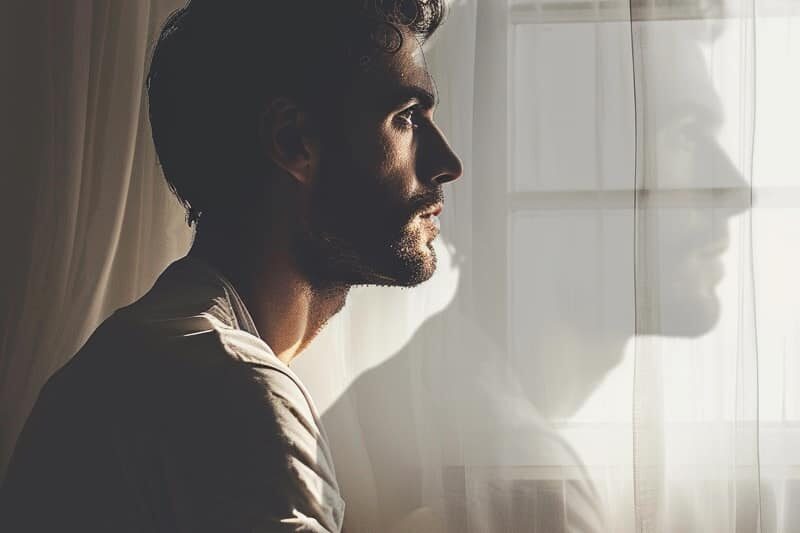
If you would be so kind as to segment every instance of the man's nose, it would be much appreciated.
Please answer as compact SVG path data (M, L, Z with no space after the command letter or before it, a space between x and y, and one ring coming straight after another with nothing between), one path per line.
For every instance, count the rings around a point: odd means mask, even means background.
M715 171L713 179L714 189L728 198L721 202L725 207L733 208L729 213L730 217L746 211L751 207L750 203L751 199L751 184L742 174L727 154L719 147L715 146L711 153L715 160L713 167Z
M424 174L428 176L429 180L436 184L441 185L455 180L462 176L463 172L463 166L460 158L456 155L443 133L435 124L432 129L428 149L428 160Z

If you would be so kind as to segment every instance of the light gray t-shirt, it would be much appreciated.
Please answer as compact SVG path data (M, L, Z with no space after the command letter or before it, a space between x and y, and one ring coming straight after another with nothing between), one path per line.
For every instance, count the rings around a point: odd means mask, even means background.
M328 443L314 404L299 379L260 338L247 309L228 281L203 261L188 256L169 266L144 298L116 312L102 324L73 359L47 382L21 435L0 493L0 531L162 532L324 532L341 530L344 504L340 496Z

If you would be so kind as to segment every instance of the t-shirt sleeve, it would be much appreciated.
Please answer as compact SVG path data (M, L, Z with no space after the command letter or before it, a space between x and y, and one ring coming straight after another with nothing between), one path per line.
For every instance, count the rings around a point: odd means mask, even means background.
M315 532L337 532L341 530L343 506L326 442L306 398L294 380L277 368L242 363L237 365L221 380L210 380L181 398L166 437L163 469L179 531Z

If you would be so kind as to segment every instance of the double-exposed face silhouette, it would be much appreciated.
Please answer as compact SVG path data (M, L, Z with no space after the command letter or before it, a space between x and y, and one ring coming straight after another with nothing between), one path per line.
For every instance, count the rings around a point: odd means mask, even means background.
M524 342L510 354L485 331L479 317L462 298L464 278L448 308L428 320L396 355L360 376L324 416L336 453L341 453L340 477L344 487L366 503L363 509L352 510L351 520L393 525L431 502L425 491L437 484L455 508L445 512L451 531L463 531L463 516L476 512L467 492L458 508L467 464L524 466L548 457L555 464L581 467L581 459L548 428L547 419L570 418L624 356L625 346L634 334L693 338L711 331L721 316L718 288L723 276L722 256L730 244L729 222L747 206L743 197L749 186L717 137L725 116L704 58L704 41L664 28L648 27L647 57L637 59L639 112L638 123L644 142L640 145L638 175L627 175L626 202L638 194L635 213L631 206L604 211L602 206L579 216L600 215L590 223L568 226L556 216L526 240L535 264L534 270L519 269L520 276L538 276L536 285L514 277L515 297L546 308L542 313L517 315L514 327L525 331ZM567 508L583 506L587 528L598 527L599 501L582 474L569 482L580 488L568 498ZM358 450L339 451L356 427L365 435ZM507 516L491 527L526 527ZM620 93L624 105L630 106L631 130L633 126L632 94ZM486 487L488 499L506 494ZM627 144L623 156L632 159L634 144ZM537 301L548 290L554 286L552 299ZM595 290L576 290L593 281ZM633 131L625 131L625 139L635 140ZM634 294L634 268L639 285ZM472 282L493 283L488 278ZM444 331L453 337L440 339Z

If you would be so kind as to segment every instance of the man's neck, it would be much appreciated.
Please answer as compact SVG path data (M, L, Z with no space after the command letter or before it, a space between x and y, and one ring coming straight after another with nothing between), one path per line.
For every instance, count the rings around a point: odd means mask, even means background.
M258 242L248 241L235 233L224 236L211 231L198 235L188 255L204 260L218 270L231 282L250 313L261 337L270 347L280 360L288 364L307 347L328 321L344 306L349 290L348 286L335 287L323 290L315 289L311 284L298 270L291 256L287 243L274 238L263 239Z

